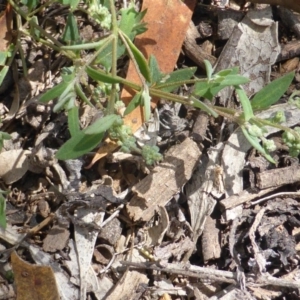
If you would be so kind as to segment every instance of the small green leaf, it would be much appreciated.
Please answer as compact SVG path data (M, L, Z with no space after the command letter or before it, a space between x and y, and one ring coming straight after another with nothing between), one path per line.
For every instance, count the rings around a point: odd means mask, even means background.
M148 88L145 88L142 93L142 102L144 109L144 116L145 122L149 121L151 113L151 95L150 97Z
M252 108L250 101L245 92L240 86L235 86L236 92L239 97L239 99L243 108L243 110L245 122L247 122L254 116Z
M7 224L6 221L6 199L2 196L4 195L0 194L0 227L4 228L5 229Z
M129 53L130 52L131 52L138 66L140 72L144 77L146 81L150 83L151 81L151 74L150 69L148 65L148 63L146 59L142 53L134 44L127 35L119 30L119 33L122 38L124 38L125 45Z
M69 83L67 82L62 82L60 83L43 94L39 100L40 102L45 103L55 98L60 96L66 89Z
M30 33L33 38L34 36L36 40L39 41L40 37L40 31L32 24L38 25L38 20L37 16L33 16L30 20Z
M220 71L213 76L217 77L225 77L229 75L237 75L239 71L239 68L238 67L234 67L230 69L225 69Z
M226 86L241 85L249 82L250 80L247 78L240 75L228 75L223 78L219 78L216 80L212 80L215 82L219 82L221 86L226 87Z
M79 133L80 129L79 115L79 111L78 107L74 106L72 109L68 110L68 126L70 133L72 137Z
M192 104L193 106L202 110L213 116L214 118L218 117L218 114L211 108L203 102L193 97L191 98Z
M80 84L76 83L75 84L75 90L78 96L86 103L90 106L93 107L93 105L86 96L82 89Z
M28 12L32 11L35 7L36 8L39 3L39 1L37 0L23 0L20 2L27 6L29 11Z
M156 58L152 55L150 55L149 64L150 71L151 75L151 85L152 85L158 82L162 79L163 75L160 71Z
M11 139L11 135L5 132L1 132L2 138L4 140L10 140Z
M98 133L99 134L88 135L83 131L79 131L76 135L72 137L64 144L61 147L57 152L56 154L56 158L61 160L74 159L79 157L87 153L93 149L100 143L104 136L104 132Z
M206 70L207 79L210 80L211 80L213 72L213 69L211 64L208 60L204 60L204 62Z
M72 12L69 12L66 23L66 26L64 32L62 36L62 40L68 44L72 44L77 43L80 39L79 32L76 19Z
M243 126L241 126L241 128L243 132L244 135L252 146L258 151L270 162L275 164L276 163L275 161L265 149L260 145L260 141L258 138L251 135L249 133L245 127Z
M85 129L85 134L90 135L92 135L97 134L102 132L103 133L107 130L113 125L116 120L120 118L120 116L112 114L99 119L96 121L91 125Z
M0 72L0 87L9 69L9 67L7 66L3 66L2 70Z
M141 93L137 93L130 102L126 108L125 113L124 111L124 115L126 115L130 113L137 107L140 105L141 105Z
M72 9L75 9L80 1L81 0L60 0L56 1L64 5L70 5Z
M178 70L177 70L166 75L161 79L160 83L155 86L158 89L160 89L166 92L170 92L179 87L183 85L185 80L188 80L193 76L197 69L196 67L191 67L193 68L186 68Z
M93 79L97 81L113 84L116 84L121 82L118 76L114 77L111 74L107 73L103 72L105 71L96 70L88 66L86 69L87 74Z
M278 101L287 90L291 83L294 77L294 71L293 71L273 81L258 92L251 101L251 105L254 111L255 110L262 110L267 108Z

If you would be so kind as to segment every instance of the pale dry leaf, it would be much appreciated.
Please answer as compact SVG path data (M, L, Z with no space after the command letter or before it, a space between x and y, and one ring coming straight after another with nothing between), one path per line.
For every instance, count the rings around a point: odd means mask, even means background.
M22 178L24 174L28 171L29 165L28 155L32 152L28 150L18 149L16 150L11 150L4 152L3 151L0 155L0 177L7 185L15 182L21 178Z

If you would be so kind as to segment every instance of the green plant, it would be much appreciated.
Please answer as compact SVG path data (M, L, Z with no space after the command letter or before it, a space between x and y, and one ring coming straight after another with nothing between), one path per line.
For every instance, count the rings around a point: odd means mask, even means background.
M209 62L205 61L207 78L198 78L194 76L196 68L189 68L175 71L169 74L162 73L154 56L150 56L148 61L133 42L135 36L145 31L146 27L142 20L146 12L136 12L133 5L116 12L113 0L87 1L86 7L78 7L79 0L60 0L59 2L70 7L65 30L62 36L64 45L42 29L38 24L35 14L49 4L47 2L38 8L36 0L29 0L23 2L28 8L27 14L11 0L8 0L14 8L27 22L29 30L20 27L21 33L33 37L36 41L46 45L63 54L73 61L73 65L61 71L62 82L42 95L39 100L45 103L53 99L58 98L53 110L58 111L64 109L67 113L71 137L58 151L56 155L58 159L69 159L78 157L94 149L107 134L112 139L117 141L123 151L133 151L141 154L147 163L151 164L162 158L156 147L145 147L141 149L137 146L136 141L128 127L124 125L122 117L118 115L120 103L118 95L118 88L120 84L135 90L136 94L125 110L125 114L130 113L136 106L142 106L145 120L149 120L151 112L150 102L152 97L157 97L193 106L203 110L215 117L219 115L226 117L240 125L248 141L271 162L275 163L269 152L274 150L274 145L264 137L268 126L278 127L299 141L299 137L297 131L281 126L278 120L264 120L256 117L254 111L266 109L278 100L287 89L294 75L291 73L271 83L263 89L250 101L241 86L250 80L238 74L238 68L233 68L213 74L213 69ZM103 93L107 98L107 105L105 109L105 117L84 129L80 129L77 98L81 99L89 105L93 105L86 92L89 88L88 83L91 79L96 82L95 93ZM77 9L86 13L105 29L103 37L97 41L86 43L80 39L76 19L74 13ZM242 106L241 112L204 103L201 99L205 98L211 100L222 89L229 86L234 86ZM140 78L141 84L131 82L117 75L117 59L127 54L133 62ZM194 84L195 88L193 93L187 97L176 95L171 92L184 84Z
M6 213L5 215L6 207L6 200L4 196L4 195L8 193L7 192L0 189L0 227L4 228L5 230L6 226Z

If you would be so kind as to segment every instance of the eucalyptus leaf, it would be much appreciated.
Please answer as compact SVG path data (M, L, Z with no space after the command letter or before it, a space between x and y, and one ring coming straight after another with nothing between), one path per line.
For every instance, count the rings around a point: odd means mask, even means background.
M251 101L251 105L254 111L255 110L262 110L267 108L278 101L288 89L293 79L295 74L294 71L293 71L273 81L266 86L257 93Z
M120 116L113 114L105 116L104 117L97 120L91 125L85 129L85 134L90 135L98 134L99 133L104 132L110 128L114 123L116 120L120 118Z

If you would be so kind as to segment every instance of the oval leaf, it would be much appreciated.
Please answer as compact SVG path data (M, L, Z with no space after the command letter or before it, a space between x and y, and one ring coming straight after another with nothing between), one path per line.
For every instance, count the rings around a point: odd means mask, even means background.
M269 107L273 104L277 102L287 90L292 81L294 77L294 72L291 72L273 81L258 92L251 101L251 105L254 111L255 110L260 110L265 109Z

